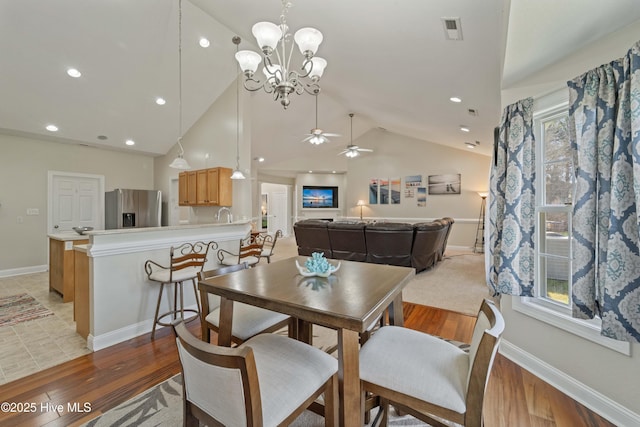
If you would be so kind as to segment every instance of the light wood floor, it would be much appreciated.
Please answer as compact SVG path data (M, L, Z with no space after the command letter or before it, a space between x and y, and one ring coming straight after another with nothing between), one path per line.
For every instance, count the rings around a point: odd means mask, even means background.
M125 401L144 390L169 378L180 371L174 338L169 328L163 328L156 336L155 341L151 341L148 334L45 370L25 378L0 386L0 402L13 402L17 404L33 404L35 411L26 413L8 413L0 410L0 426L69 426L81 424ZM498 354L489 383L485 406L485 426L490 427L616 427L610 423ZM405 303L405 326L446 338L466 342L470 341L475 318L440 309ZM91 411L86 413L68 412L67 404L79 403L81 407L85 402L91 404ZM193 333L199 336L199 325L193 322L190 327ZM57 405L62 405L63 410L57 411Z

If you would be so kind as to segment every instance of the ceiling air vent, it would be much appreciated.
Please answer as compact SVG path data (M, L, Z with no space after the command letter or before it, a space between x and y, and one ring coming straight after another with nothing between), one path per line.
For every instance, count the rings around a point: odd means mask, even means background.
M463 39L460 18L441 18L443 25L446 40L458 40L458 41Z
M470 108L468 110L468 114L472 116L478 116L478 111L476 109Z

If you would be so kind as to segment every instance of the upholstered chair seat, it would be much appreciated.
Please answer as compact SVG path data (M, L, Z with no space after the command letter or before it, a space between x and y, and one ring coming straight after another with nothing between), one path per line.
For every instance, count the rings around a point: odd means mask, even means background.
M446 420L468 427L483 427L482 411L486 387L500 339L505 327L503 317L493 302L484 300L479 310L468 354L451 343L425 333L394 326L384 326L374 333L362 347L360 353L360 368L362 398L371 394L379 398L382 414L381 426L388 425L388 408L390 404L435 427L447 427L441 420Z
M289 425L320 396L324 393L325 415L325 426L338 426L338 364L336 359L320 350L302 342L276 334L261 334L234 348L221 347L200 341L189 332L182 321L175 325L176 339L183 374L184 426L196 425L200 422L206 425L234 427L239 426L270 426Z

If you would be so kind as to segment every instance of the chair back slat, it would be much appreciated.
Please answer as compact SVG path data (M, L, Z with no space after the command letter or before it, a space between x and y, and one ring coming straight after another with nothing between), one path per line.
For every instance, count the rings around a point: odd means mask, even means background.
M484 300L478 314L469 352L469 359L470 367L467 382L467 392L466 401L467 411L465 417L465 426L482 426L482 412L485 390L505 325L504 318L492 301Z
M183 322L179 322L174 328L183 374L183 391L187 401L197 406L220 425L231 426L252 425L256 415L262 413L259 392L253 389L257 384L257 372L253 352L250 347L234 348L223 347L200 341L189 332ZM224 388L219 387L224 383Z

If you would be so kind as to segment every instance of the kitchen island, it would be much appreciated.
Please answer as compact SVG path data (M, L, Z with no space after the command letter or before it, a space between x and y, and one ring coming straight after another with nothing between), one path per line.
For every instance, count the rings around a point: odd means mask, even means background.
M88 236L78 234L74 232L58 233L48 235L49 241L49 291L55 291L61 295L64 303L74 301L74 269L74 255L73 246L79 244L85 244L89 242Z
M87 342L88 348L94 351L119 343L151 331L160 284L148 281L144 269L145 260L151 259L163 265L169 265L170 247L184 243L201 241L206 242L215 241L220 249L237 251L240 239L247 237L251 229L249 221L241 221L228 224L223 223L94 231L85 233L90 241L84 250L88 259L88 327ZM191 286L185 286L185 307L196 307L196 300ZM218 262L215 251L211 251L205 269L216 268ZM167 293L163 297L163 305L173 300L173 287L165 287Z

